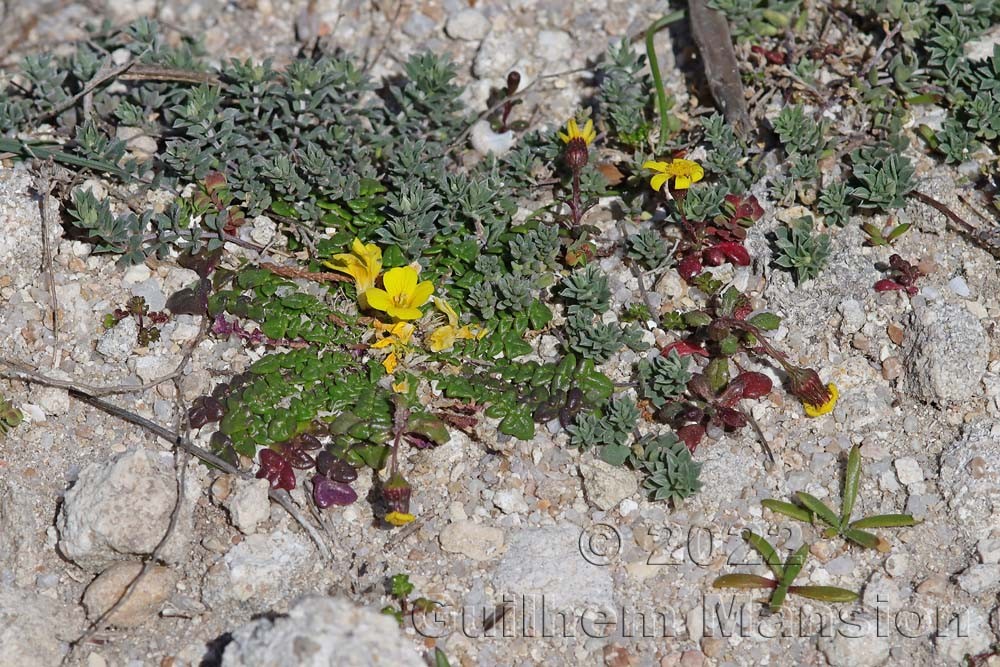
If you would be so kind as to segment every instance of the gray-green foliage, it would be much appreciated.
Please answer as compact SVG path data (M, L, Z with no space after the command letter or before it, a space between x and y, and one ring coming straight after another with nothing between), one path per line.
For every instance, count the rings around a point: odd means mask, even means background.
M828 125L826 121L816 121L806 114L801 106L793 105L783 108L773 123L775 131L787 154L786 161L789 165L789 176L795 180L811 182L819 176L818 161L827 144L825 136Z
M651 80L645 69L645 56L633 49L628 40L623 39L617 44L610 47L599 70L600 81L599 100L610 127L619 140L628 146L637 146L645 142L651 128L649 117L652 94Z
M797 285L816 277L825 264L829 255L830 238L826 233L813 234L813 220L811 216L805 216L777 229L775 245L776 253L775 264L793 272Z
M824 189L819 198L817 204L819 211L825 216L826 220L839 226L845 225L850 215L851 207L848 200L849 189L845 181L839 181L830 184Z
M648 270L655 270L668 265L671 261L670 250L661 235L650 229L645 229L628 237L629 248L627 252L628 257L638 262Z
M620 466L628 457L631 451L628 445L631 439L632 433L640 420L641 414L635 401L625 396L616 396L609 402L601 413L591 412L583 413L566 429L570 435L570 446L586 450L596 446L600 446L599 454L604 461Z
M609 308L611 295L607 276L596 263L589 263L583 267L576 269L564 280L561 294L563 298L571 302L567 311L572 314L598 314L606 312Z
M969 159L971 153L979 147L979 142L975 140L975 135L964 127L960 121L950 117L942 124L942 129L937 135L938 149L949 163L959 163Z
M851 155L854 180L859 184L851 188L850 194L858 207L866 209L885 210L904 207L905 203L905 195L917 185L914 176L915 171L912 163L893 146L872 146L855 150Z
M687 220L694 221L710 220L722 212L722 205L729 190L725 183L711 183L707 184L702 182L694 185L689 189L683 200L683 212ZM679 214L675 208L671 213L679 222Z
M571 315L567 318L566 327L567 339L566 344L569 350L598 364L606 362L625 345L636 351L646 350L648 346L642 339L642 329L632 326L623 326L617 323L605 323L584 310Z
M782 33L790 24L793 13L799 10L801 0L710 0L708 6L721 11L728 17L732 33L737 39L757 41L764 37L775 36Z
M529 279L524 277L510 274L504 274L492 281L477 282L468 288L467 299L469 305L477 309L485 320L491 319L499 313L514 313L524 311L529 307L538 291Z
M672 432L656 437L646 437L635 444L630 459L633 466L647 474L642 486L653 500L670 500L676 508L685 498L692 496L700 490L702 485L700 479L701 464L695 462L686 446Z
M641 395L650 400L653 405L658 408L666 404L670 399L677 398L685 392L686 386L692 375L689 369L690 357L680 356L674 349L666 356L658 355L650 361L645 359L638 361L637 372Z
M746 147L720 113L714 113L703 118L701 122L705 133L705 140L709 145L704 165L708 171L718 176L730 193L738 192L749 186L755 176L745 163Z

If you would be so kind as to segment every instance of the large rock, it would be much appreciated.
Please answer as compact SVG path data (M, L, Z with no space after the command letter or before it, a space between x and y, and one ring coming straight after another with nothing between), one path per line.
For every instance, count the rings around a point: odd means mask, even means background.
M609 568L592 564L581 553L581 529L573 524L520 530L511 537L509 546L497 569L494 584L499 595L513 595L517 599L528 599L541 611L540 605L544 604L546 609L596 610L614 608L613 584Z
M167 532L177 499L177 485L171 455L160 455L141 449L134 449L126 452L105 463L94 463L84 468L74 486L67 491L57 522L60 537L59 548L62 554L82 567L97 573L113 562L152 553ZM185 560L190 550L194 504L200 491L196 466L189 466L186 477L185 491L174 530L159 554L166 563L176 564Z
M910 328L904 341L904 350L909 392L927 402L942 404L964 401L982 392L981 381L988 363L989 345L985 331L979 320L961 304L931 302L914 308Z
M83 619L80 609L21 589L0 587L0 664L22 667L46 667L59 664L68 650L68 643L76 638L82 629Z
M583 481L583 486L587 499L595 506L602 510L607 511L617 506L619 502L630 497L638 491L638 483L635 473L627 469L609 464L599 459L587 457L578 465Z
M295 533L277 531L271 534L255 534L247 537L228 551L223 558L209 569L204 580L203 599L206 604L213 606L251 601L255 608L262 609L282 599L284 590L283 586L314 557L314 546L307 538Z
M243 626L232 633L232 641L226 646L222 659L222 667L281 667L287 665L302 667L371 667L380 666L403 667L424 667L425 663L415 648L403 635L394 618L371 609L356 606L348 600L310 595L300 600L284 615L271 619L265 617Z
M987 419L970 425L961 438L953 442L942 452L939 487L949 507L951 523L971 544L990 537L992 533L1000 533L1000 427Z

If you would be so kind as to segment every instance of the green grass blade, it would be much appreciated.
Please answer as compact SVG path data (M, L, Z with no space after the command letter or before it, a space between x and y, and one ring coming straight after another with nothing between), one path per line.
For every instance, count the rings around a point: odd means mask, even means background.
M809 510L794 504L773 499L766 499L760 502L762 506L772 511L806 523L812 523L813 519L813 514Z
M906 527L918 525L921 521L916 519L910 515L904 514L885 514L869 516L849 524L849 528L862 529L877 528Z
M715 579L712 584L713 588L766 589L774 589L779 583L772 579L757 575L749 574L730 574L728 575L723 575Z
M684 11L676 11L654 22L647 31L645 41L647 57L656 94L656 100L660 123L660 134L658 138L658 147L663 147L670 133L670 119L666 93L664 88L654 45L654 37L657 32L664 27L683 18Z
M757 535L751 531L747 530L744 537L750 544L753 548L759 552L768 566L779 581L783 579L784 573L780 560L776 552L766 539L761 536Z
M839 528L840 523L839 519L833 511L820 500L814 496L805 492L799 491L796 496L802 504L827 524L834 528Z
M790 585L798 575L803 567L808 555L808 545L804 544L793 553L786 562L784 570L784 576L781 583L786 586Z
M858 599L858 594L842 588L830 586L789 586L790 593L811 599L827 602L851 602Z
M846 528L850 520L858 493L860 480L861 468L860 448L856 445L851 448L848 458L842 501L842 506L839 527L842 530Z

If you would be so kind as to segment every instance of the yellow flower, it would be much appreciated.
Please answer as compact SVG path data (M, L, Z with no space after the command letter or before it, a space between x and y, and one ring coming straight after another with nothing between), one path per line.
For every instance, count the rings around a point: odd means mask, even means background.
M391 386L394 392L399 393L405 393L409 390L409 386L408 379L404 378L402 381L392 384Z
M413 324L406 322L400 322L390 325L386 325L376 321L375 326L377 331L386 335L370 346L374 349L392 348L390 354L384 359L382 363L388 374L393 374L402 356L406 353L415 328Z
M374 244L364 244L356 237L352 244L351 253L343 253L334 255L331 260L325 261L324 265L336 271L348 274L354 279L359 300L363 297L367 290L373 288L375 281L382 269L382 256L381 249Z
M398 365L398 359L397 355L395 351L392 351L382 362L383 366L388 374L393 374Z
M579 138L588 146L596 139L596 133L594 129L592 120L588 119L582 131L580 129L575 119L570 119L567 124L567 133L559 132L558 135L561 140L568 144L574 139Z
M825 402L820 405L816 405L805 401L803 403L805 414L810 417L817 417L831 412L835 407L839 394L838 390L835 384L829 383L826 387L829 393L830 398Z
M458 326L458 316L456 312L444 299L433 297L435 305L448 318L448 324L436 328L429 336L429 346L432 351L437 352L450 349L458 339L470 339L484 336L486 331L474 332L470 325Z
M668 161L647 161L642 165L642 169L649 169L660 173L655 174L650 180L650 184L653 189L659 191L670 178L674 179L674 189L687 189L694 183L700 181L704 175L704 170L699 164L693 161L679 158Z
M410 320L417 319L423 315L419 308L427 302L433 292L434 288L430 281L418 282L418 272L411 266L392 268L383 275L383 282L385 289L371 288L364 293L369 307L381 311L398 320Z
M386 522L394 526L399 527L413 522L416 518L412 514L395 511L388 513L385 517Z

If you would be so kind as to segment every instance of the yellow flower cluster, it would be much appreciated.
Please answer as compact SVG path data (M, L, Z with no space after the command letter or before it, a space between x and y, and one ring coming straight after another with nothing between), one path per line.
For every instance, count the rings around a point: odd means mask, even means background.
M437 327L428 337L429 348L435 352L450 349L457 340L479 338L486 334L484 330L467 325L459 326L458 314L444 299L433 297L434 287L430 281L419 282L419 268L413 265L389 269L382 275L382 252L376 244L364 244L355 237L350 253L337 254L324 264L328 267L351 276L354 280L360 307L385 312L394 321L388 324L377 320L374 325L379 338L372 346L373 349L390 349L382 363L388 373L393 373L401 360L410 349L415 327L409 320L419 319L424 313L420 310L432 297L435 305L447 318L447 324ZM383 289L374 286L381 274ZM405 392L406 383L401 381L398 386Z

